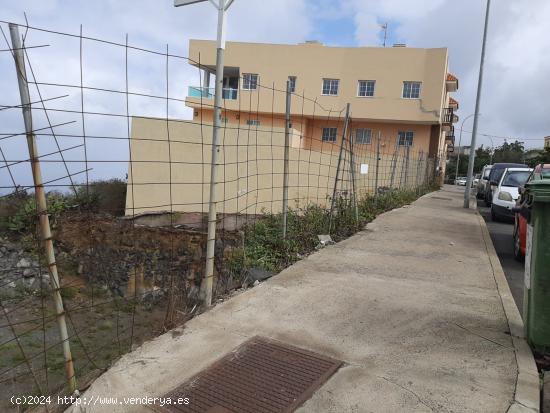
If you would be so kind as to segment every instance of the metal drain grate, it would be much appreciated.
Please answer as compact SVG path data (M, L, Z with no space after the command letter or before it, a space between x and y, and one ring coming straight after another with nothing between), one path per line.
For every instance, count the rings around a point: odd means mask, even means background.
M180 412L207 413L237 413L292 412L310 397L341 366L342 362L318 354L261 337L254 337L241 345L237 349L198 374L179 387L164 396L173 400L179 397L189 398L189 405L155 407L156 411L166 413Z
M452 201L452 198L443 197L437 196L432 196L429 198L434 199L443 200Z

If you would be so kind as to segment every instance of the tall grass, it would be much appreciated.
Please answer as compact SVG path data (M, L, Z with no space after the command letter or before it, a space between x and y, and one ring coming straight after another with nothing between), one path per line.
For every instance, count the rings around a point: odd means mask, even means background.
M319 245L318 234L329 234L330 211L317 206L313 205L306 208L298 208L289 210L287 218L287 239L282 239L282 214L268 214L244 228L244 239L243 248L234 251L229 260L228 268L234 277L244 277L249 268L260 268L268 271L279 272L317 249ZM350 236L362 229L368 223L381 213L409 204L421 196L438 188L434 186L426 186L415 190L390 190L376 196L369 196L358 201L358 222L352 203L347 200L338 200L333 214L330 234L333 240L337 242Z

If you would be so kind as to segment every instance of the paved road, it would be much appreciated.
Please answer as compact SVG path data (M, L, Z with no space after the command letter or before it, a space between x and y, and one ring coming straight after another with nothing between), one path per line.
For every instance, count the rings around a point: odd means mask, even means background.
M522 312L523 294L524 264L515 260L513 254L513 223L493 222L490 216L490 208L485 207L484 201L478 201L478 209L480 213L484 218L486 222L495 248L500 260L513 296L520 312Z

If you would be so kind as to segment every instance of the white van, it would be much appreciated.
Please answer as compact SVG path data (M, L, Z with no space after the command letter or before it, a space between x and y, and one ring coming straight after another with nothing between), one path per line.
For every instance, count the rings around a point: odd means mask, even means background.
M491 216L494 222L505 219L512 219L515 217L513 210L519 197L519 188L525 185L533 170L530 168L515 168L506 168L499 182L497 187L493 189L493 194L491 208Z
M476 193L476 197L479 199L484 199L487 188L490 185L489 180L489 175L492 168L492 165L485 165L482 170L481 175L478 181L476 186L477 190Z

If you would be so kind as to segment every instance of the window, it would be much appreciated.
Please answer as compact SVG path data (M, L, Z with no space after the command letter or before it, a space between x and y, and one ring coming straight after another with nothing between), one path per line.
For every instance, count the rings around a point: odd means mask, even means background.
M324 127L322 131L322 141L333 142L337 141L336 140L337 132L337 128L335 127Z
M246 123L248 124L246 125L254 126L258 126L260 125L260 121L257 119L248 119Z
M421 82L410 82L406 81L403 85L403 92L402 97L406 99L416 99L420 98L420 96Z
M355 135L356 136L355 141L355 143L360 144L371 144L372 136L372 129L358 128Z
M245 90L255 90L257 89L258 81L258 74L244 73L243 74L243 84L242 88Z
M295 93L296 85L296 76L290 76L288 77L289 85L289 89L290 93Z
M398 146L412 146L413 144L414 132L412 131L399 131L398 134Z
M323 95L338 95L339 81L339 79L323 79L322 94Z
M358 81L358 96L361 97L373 97L374 95L375 81L371 80L362 80Z
M530 171L510 171L503 177L501 185L503 186L520 187L524 185L529 177L531 173Z

